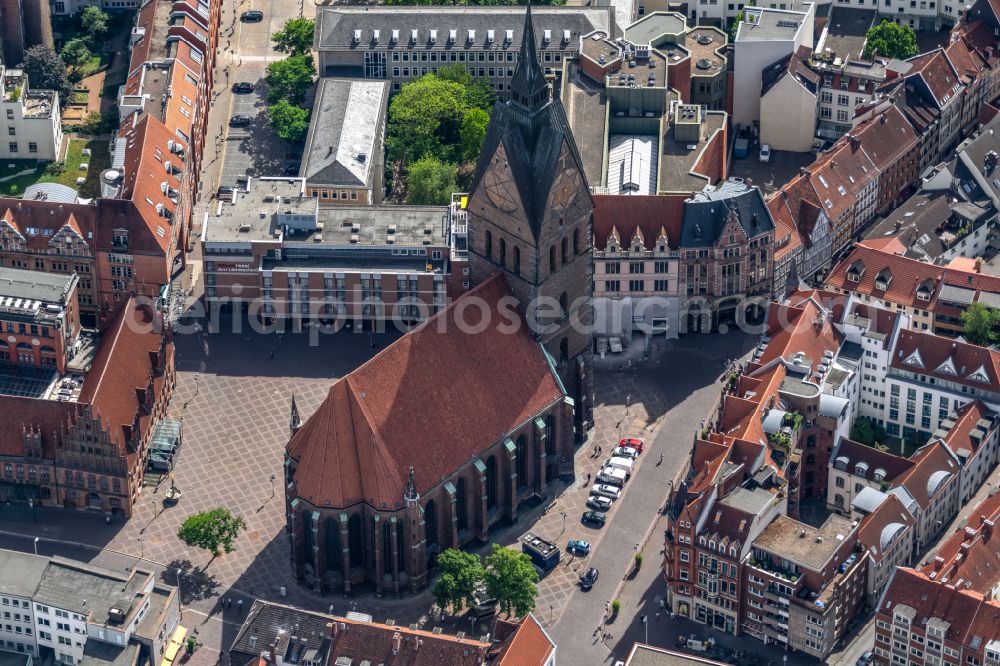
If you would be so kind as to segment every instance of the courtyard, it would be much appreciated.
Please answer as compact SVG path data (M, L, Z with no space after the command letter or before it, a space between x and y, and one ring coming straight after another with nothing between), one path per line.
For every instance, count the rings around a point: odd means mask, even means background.
M6 196L21 196L28 186L38 183L57 183L75 190L80 198L94 198L100 193L100 173L110 167L109 139L93 139L86 137L66 137L65 158L60 162L47 162L36 160L4 160L0 165L0 191ZM84 179L83 184L78 184L79 177ZM88 168L80 169L85 164Z

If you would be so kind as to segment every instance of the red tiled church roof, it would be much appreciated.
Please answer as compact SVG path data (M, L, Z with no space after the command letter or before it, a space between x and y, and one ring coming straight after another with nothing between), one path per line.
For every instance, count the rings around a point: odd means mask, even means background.
M315 505L343 506L362 501L378 506L401 506L408 467L413 466L417 489L421 493L439 484L460 467L566 395L542 349L522 322L514 334L507 331L509 312L500 305L514 297L505 279L498 273L333 385L325 401L290 440L287 451L299 463L295 476L298 496ZM464 315L457 305L476 298L484 304L490 320L481 330L462 325L459 316L475 326L480 313Z

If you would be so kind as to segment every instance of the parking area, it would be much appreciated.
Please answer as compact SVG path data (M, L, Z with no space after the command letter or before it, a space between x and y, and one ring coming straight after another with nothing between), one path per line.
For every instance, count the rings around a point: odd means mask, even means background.
M753 150L746 158L740 159L733 158L730 163L730 177L737 177L751 180L753 184L760 187L765 197L777 191L797 174L801 168L810 165L816 157L810 153L796 153L784 151L772 151L769 161L765 163L759 160L759 150Z

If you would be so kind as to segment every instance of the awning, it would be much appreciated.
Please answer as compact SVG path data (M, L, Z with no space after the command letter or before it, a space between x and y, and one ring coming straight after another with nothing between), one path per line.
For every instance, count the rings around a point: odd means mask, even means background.
M160 666L172 666L173 663L183 645L187 630L182 625L178 625L171 636L169 643L166 647L163 659L160 663Z

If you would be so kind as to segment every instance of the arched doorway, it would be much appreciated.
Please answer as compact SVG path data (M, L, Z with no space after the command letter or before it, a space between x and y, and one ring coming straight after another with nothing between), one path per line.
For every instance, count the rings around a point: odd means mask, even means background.
M87 504L89 508L100 509L104 506L100 495L94 492L87 493Z

